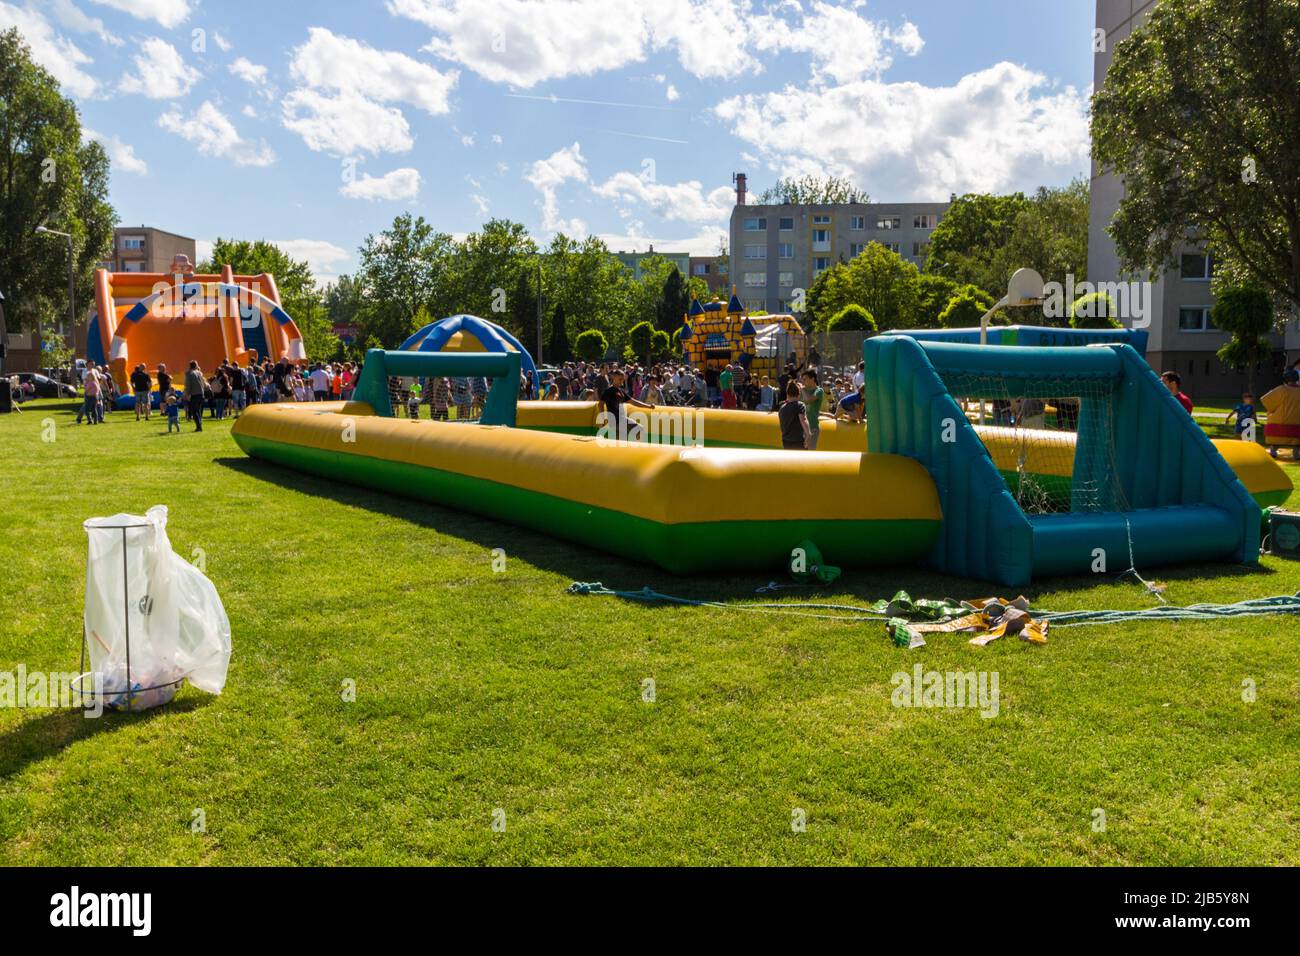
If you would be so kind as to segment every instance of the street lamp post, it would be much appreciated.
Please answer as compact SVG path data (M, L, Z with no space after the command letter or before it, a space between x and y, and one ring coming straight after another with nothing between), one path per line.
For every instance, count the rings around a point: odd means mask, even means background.
M75 344L75 272L73 238L70 233L54 230L41 225L36 228L36 233L62 236L67 240L68 250L68 265L69 269L68 284L69 306L69 324L65 338L72 337L74 342L64 344Z

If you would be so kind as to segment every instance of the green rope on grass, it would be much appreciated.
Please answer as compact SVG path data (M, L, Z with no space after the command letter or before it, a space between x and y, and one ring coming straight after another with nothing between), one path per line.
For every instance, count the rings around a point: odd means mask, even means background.
M1200 620L1217 620L1236 617L1272 615L1300 615L1300 591L1295 594L1252 599L1226 604L1205 603L1181 607L1166 604L1152 608L1131 610L1030 611L1034 618L1050 622L1053 628L1092 625L1109 625L1148 620L1173 621ZM853 622L886 620L891 616L868 607L817 602L794 602L737 604L667 595L644 586L640 591L612 590L597 582L574 582L566 591L571 594L609 596L652 603L665 603L716 608L731 611L747 611ZM839 612L834 614L804 613L827 610Z

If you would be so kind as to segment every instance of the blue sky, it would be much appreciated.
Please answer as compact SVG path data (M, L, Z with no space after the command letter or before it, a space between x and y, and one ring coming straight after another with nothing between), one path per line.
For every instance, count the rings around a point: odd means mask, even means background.
M114 160L111 197L123 223L146 223L209 242L217 236L272 239L308 261L323 280L354 268L357 244L405 209L422 215L443 231L462 236L493 215L521 221L541 240L557 230L599 234L614 248L716 252L730 212L732 172L745 171L755 192L782 175L830 173L848 177L880 201L946 199L950 191L1026 189L1064 183L1088 170L1086 111L1092 73L1093 0L873 0L845 3L743 0L479 0L0 0L0 29L17 24L40 60L79 104L86 129L105 144Z

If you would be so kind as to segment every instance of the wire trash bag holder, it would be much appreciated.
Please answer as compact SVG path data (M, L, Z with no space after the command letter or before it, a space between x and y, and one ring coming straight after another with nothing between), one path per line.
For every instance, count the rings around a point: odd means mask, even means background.
M202 572L173 551L166 532L167 508L158 504L142 516L119 514L106 518L91 518L82 524L88 536L87 573L80 674L75 685L83 703L113 710L141 711L170 702L183 682L217 695L224 688L231 649L230 624L214 585Z

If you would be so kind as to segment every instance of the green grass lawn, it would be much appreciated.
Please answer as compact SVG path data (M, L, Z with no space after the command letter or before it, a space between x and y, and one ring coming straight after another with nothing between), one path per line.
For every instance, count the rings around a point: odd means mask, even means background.
M1006 640L978 650L959 636L935 638L918 652L893 648L881 626L681 607L649 607L563 593L572 580L739 601L751 600L759 577L685 580L476 517L324 482L244 458L221 422L177 436L118 411L104 428L75 427L71 404L46 401L0 421L0 670L76 670L85 575L85 518L168 504L172 544L185 557L201 547L232 622L234 650L226 692L215 698L187 687L167 708L88 721L76 711L0 709L0 864L1300 864L1300 619L1284 618L1056 630L1043 648ZM1300 591L1300 564L1265 557L1258 569L1221 566L1157 570L1173 603L1227 601ZM891 707L892 674L920 662L928 669L997 672L1000 713ZM860 604L906 588L915 596L982 597L990 586L900 568L846 573L827 599ZM1041 608L1141 608L1153 603L1135 584L1073 579L1040 582L1027 595ZM506 549L506 571L493 574L491 549ZM356 702L341 700L343 681L356 681ZM190 830L195 809L205 813L206 832ZM655 681L655 702L641 700L644 679ZM796 808L807 813L804 833L790 825ZM1254 703L1242 700L1246 680L1258 687Z

